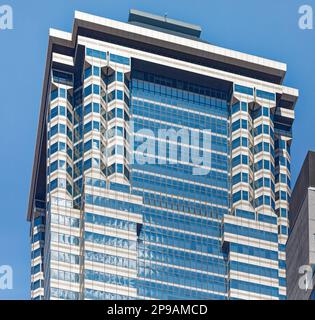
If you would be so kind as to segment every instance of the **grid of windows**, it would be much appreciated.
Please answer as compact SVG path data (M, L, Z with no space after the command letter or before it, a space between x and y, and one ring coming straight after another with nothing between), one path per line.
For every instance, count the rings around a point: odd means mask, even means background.
M154 298L196 298L200 299L211 298L224 298L227 290L226 273L226 266L220 243L221 225L212 209L201 208L205 202L220 206L223 211L228 208L228 135L228 106L224 93L200 86L152 74L141 73L135 70L132 82L132 95L131 112L136 132L142 129L149 129L157 135L159 129L179 129L183 127L211 130L213 155L212 170L205 176L195 176L191 174L193 164L189 161L176 164L166 163L161 165L137 164L132 165L131 178L135 194L142 196L145 205L143 209L143 225L139 232L139 252L138 275L144 281L137 281L138 294ZM134 151L139 146L135 142ZM217 156L215 151L221 152ZM172 212L166 209L177 210Z

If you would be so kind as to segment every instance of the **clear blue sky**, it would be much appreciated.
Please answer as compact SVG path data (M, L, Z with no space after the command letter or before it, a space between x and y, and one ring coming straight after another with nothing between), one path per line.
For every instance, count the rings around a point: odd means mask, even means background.
M315 113L314 102L315 74L315 30L302 31L298 27L298 7L306 3L315 6L315 0L266 0L262 1L254 0L148 0L144 1L116 0L37 0L18 1L1 0L0 4L10 4L14 11L14 30L0 32L0 144L1 148L0 167L0 265L9 264L14 268L14 291L0 291L0 299L29 299L29 229L26 220L26 212L33 158L33 154L44 70L49 27L59 28L68 31L72 30L74 10L78 10L123 21L127 20L129 8L134 8L162 15L167 12L169 17L201 25L203 30L202 37L213 44L288 63L288 69L285 85L300 88L300 97L296 110L296 119L294 127L294 142L292 150L293 163L292 168L294 181L308 149L315 149Z

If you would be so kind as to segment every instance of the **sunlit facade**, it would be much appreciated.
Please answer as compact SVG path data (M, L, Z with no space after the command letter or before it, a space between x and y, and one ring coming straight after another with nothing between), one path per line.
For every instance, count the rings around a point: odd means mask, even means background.
M77 12L72 33L50 30L49 44L28 214L31 225L31 299L286 299L285 246L288 234L288 206L290 198L290 150L294 112L298 91L282 85L286 70L285 64L213 46L200 40L200 27L131 10L128 24ZM176 134L184 128L198 136L200 148L191 147L192 137L186 141L177 139L178 147L174 155L169 136L164 139L159 136L160 129ZM186 149L212 157L203 174L195 174L196 163L183 155ZM153 142L154 148L145 150L147 162L140 161L145 140ZM201 134L206 129L211 137L211 147L204 146ZM158 142L165 144L165 153L159 153Z

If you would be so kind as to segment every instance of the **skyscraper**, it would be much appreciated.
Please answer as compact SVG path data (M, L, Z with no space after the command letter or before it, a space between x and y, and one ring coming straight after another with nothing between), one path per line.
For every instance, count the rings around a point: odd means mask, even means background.
M294 112L298 91L282 85L286 72L285 64L211 45L200 38L201 27L131 9L128 24L76 11L72 34L52 29L50 34L28 212L31 244L31 299L286 299L285 245L288 234L288 205L290 197L290 150Z
M302 167L301 171L294 188L290 205L289 215L290 225L290 231L286 249L288 266L287 269L288 293L288 299L293 300L315 300L315 213L315 152L309 151Z

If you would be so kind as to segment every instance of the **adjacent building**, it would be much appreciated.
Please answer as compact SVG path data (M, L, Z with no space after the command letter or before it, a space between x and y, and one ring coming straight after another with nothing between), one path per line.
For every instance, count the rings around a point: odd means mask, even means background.
M298 91L283 85L286 69L286 64L214 46L201 39L201 27L131 9L128 24L76 11L72 33L51 29L50 33L27 219L30 223L31 259L31 299L286 299L286 245L288 234L288 215L290 195L292 126Z
M302 167L301 171L294 188L290 205L289 217L290 223L290 232L287 244L287 271L288 293L288 299L293 300L315 300L315 291L314 287L315 273L315 152L309 151Z

